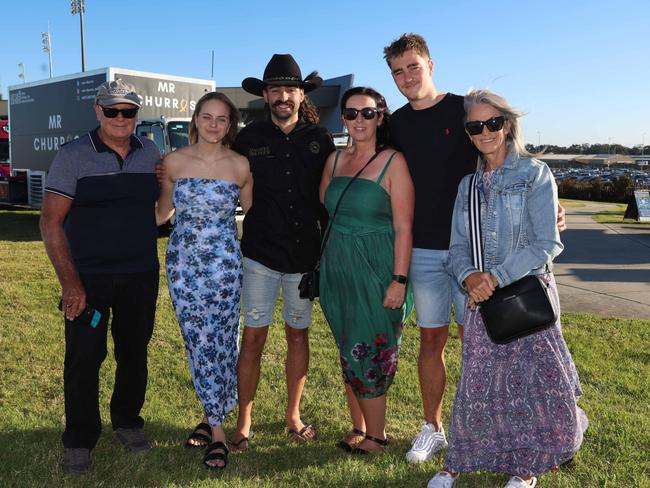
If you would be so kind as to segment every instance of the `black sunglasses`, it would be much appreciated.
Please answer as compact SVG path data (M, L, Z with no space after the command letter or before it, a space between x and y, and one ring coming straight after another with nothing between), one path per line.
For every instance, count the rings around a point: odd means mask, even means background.
M128 119L132 119L137 115L139 108L117 109L118 108L100 106L103 113L105 117L110 118L115 118L121 113L124 118Z
M344 108L342 111L343 119L352 121L356 119L359 113L361 113L362 117L367 120L373 120L380 111L376 108L372 107L367 107L362 109L348 108Z
M487 127L490 132L496 132L502 129L504 125L505 121L505 116L497 116L489 119L485 121L468 121L464 124L467 131L470 135L477 135L483 133L483 126Z

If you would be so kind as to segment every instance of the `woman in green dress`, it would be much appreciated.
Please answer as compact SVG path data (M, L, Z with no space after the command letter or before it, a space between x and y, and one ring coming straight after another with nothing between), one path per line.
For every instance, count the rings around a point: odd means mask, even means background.
M412 244L412 225L414 201L414 190L406 162L402 154L388 147L387 123L389 115L384 97L371 88L357 87L347 91L341 100L342 118L353 142L347 149L331 153L326 164L320 187L320 196L330 215L329 234L322 257L320 278L321 306L337 343L353 429L336 445L355 454L383 451L386 444L385 424L386 408L386 392L395 375L403 322L412 309L412 299L407 280ZM355 181L349 181L365 166ZM376 157L366 166L376 152Z

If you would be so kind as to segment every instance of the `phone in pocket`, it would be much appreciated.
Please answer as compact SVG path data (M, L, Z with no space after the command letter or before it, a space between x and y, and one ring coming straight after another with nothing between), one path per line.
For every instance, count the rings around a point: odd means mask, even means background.
M101 312L88 305L82 312L74 321L82 325L88 325L93 328L96 328L99 324L101 320L102 316ZM61 298L59 302L58 309L63 312L63 299Z

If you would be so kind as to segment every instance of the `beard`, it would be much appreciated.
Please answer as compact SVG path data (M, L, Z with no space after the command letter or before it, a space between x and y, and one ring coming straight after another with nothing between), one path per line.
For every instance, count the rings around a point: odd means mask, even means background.
M280 120L285 120L289 119L296 114L297 114L298 110L293 102L289 101L283 102L278 101L269 107L271 112L274 116L276 118ZM279 109L280 105L284 105L288 106L291 110L289 111Z

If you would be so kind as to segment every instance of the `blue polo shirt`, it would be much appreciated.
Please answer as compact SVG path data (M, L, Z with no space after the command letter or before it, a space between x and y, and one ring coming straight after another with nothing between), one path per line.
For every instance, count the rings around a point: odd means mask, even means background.
M62 146L52 162L47 177L45 191L71 199L72 205L64 223L64 228L73 260L79 273L93 274L130 273L158 270L157 245L157 229L154 210L160 189L155 176L155 166L161 155L152 141L131 136L129 153L125 159L103 143L96 129L91 132Z

